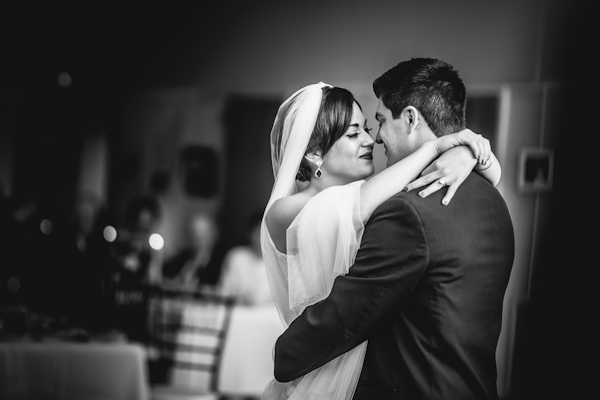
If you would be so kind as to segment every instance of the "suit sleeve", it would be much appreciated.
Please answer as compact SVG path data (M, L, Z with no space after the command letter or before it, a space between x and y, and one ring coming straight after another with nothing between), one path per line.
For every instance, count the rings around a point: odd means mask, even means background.
M281 382L287 382L304 375L342 354L368 339L369 332L386 313L410 294L424 272L428 262L427 246L420 218L410 203L401 197L393 197L385 202L373 213L366 227L356 259L348 274L337 278L329 296L320 302L308 307L277 340L275 348L275 378Z

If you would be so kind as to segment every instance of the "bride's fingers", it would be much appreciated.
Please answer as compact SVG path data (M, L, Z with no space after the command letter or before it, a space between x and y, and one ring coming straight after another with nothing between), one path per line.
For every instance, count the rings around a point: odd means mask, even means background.
M426 188L420 191L418 195L423 198L427 197L429 195L447 187L446 193L442 200L442 204L445 206L449 204L453 197L456 192L459 185L455 184L456 183L449 184L442 178L437 180Z
M466 142L472 151L475 157L481 165L486 165L489 160L491 156L491 146L490 141L479 134L472 134L476 136L476 139L472 139Z
M423 186L432 182L439 177L439 175L435 173L429 173L424 175L413 181L405 186L404 191L409 191Z
M448 185L446 181L445 181L441 178L442 179L438 179L431 184L427 187L419 192L418 195L423 198L424 198L428 196L433 193L434 193Z
M491 146L490 142L486 138L480 145L480 150L478 160L482 165L486 165L488 163L491 156Z
M491 148L490 143L488 140L484 140L481 144L479 151L479 162L484 165L486 164L490 157Z
M445 206L449 204L457 190L457 186L453 184L449 186L448 187L446 194L443 198L442 200L442 204Z
M476 159L477 158L479 162L485 162L486 158L488 158L488 155L486 149L486 140L482 140L477 142L478 151L476 155Z

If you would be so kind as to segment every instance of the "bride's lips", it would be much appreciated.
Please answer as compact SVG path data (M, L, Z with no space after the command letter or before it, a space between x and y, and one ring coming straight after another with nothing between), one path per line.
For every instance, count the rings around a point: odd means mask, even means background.
M365 153L358 157L360 158L370 160L374 159L373 158L372 152L367 152L369 153Z

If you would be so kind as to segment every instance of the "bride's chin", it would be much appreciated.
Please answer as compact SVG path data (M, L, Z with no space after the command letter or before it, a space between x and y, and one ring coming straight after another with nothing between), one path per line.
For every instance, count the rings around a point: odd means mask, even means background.
M360 176L358 180L362 180L370 178L372 175L373 177L374 171L375 173L374 168L373 170L369 172L364 174L361 177Z

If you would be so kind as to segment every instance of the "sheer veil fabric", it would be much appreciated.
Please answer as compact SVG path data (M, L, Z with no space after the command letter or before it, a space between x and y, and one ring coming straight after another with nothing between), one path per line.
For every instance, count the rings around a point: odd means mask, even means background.
M275 180L270 198L267 204L264 215L266 215L274 202L279 199L298 192L298 183L295 178L305 152L312 132L315 125L322 97L322 87L329 86L321 82L320 83L307 86L297 91L281 104L277 113L271 133L271 154L273 170ZM278 262L277 251L270 237L263 217L261 225L261 246L268 275L271 292L283 323L287 327L292 320L296 318L298 314L289 309L289 295L287 277Z
M360 187L365 181L360 181L348 185L331 187L314 196L305 206L287 230L287 256L277 251L267 229L264 216L261 227L261 245L269 279L270 290L283 323L286 328L306 307L328 297L335 277L347 273L354 260L364 228L360 215ZM322 82L301 88L281 104L275 119L271 134L271 150L275 183L265 210L265 216L276 199L295 194L299 189L296 175L315 125L322 98L322 88L331 86ZM290 383L270 382L263 394L262 400L297 400L350 400L353 396L363 364L367 342L364 343L304 376Z

